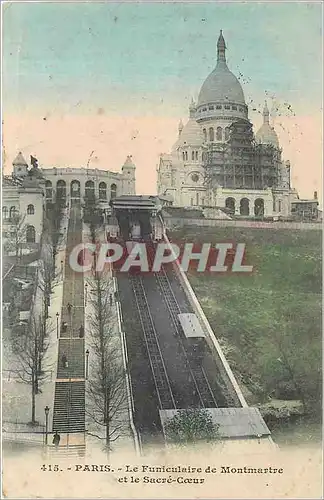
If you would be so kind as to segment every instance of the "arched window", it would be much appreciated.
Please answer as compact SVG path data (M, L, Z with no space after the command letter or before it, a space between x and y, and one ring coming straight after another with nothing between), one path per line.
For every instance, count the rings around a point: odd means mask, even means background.
M196 204L198 207L199 203L199 194L197 191L196 196Z
M31 225L28 225L26 229L26 242L29 243L35 243L36 239L36 236L35 227Z
M45 182L45 186L46 190L45 193L46 199L50 199L51 201L52 197L52 182L48 180Z
M198 160L198 151L196 151L195 154L195 159Z
M95 195L95 185L94 181L90 180L87 180L85 184L85 197L88 199L94 199Z
M185 160L185 152L182 152L183 160L184 162Z
M4 220L8 219L8 208L5 206L3 206L2 209L2 216Z
M17 211L15 206L13 206L10 208L9 217L11 218L15 217L17 215Z
M80 181L76 180L73 180L71 183L70 189L71 191L71 198L80 198Z
M107 186L105 182L100 182L99 187L99 199L102 200L107 200Z
M195 159L195 153L196 152L192 151L192 161L196 160Z
M217 141L221 141L222 139L222 129L221 127L217 127L216 136Z
M242 198L240 201L240 215L248 216L250 212L249 204L249 200L246 198Z
M211 127L209 129L209 141L214 141L215 137L214 136L214 129L215 128Z
M282 209L282 203L280 199L278 202L278 212L280 213Z
M110 195L110 199L112 199L116 198L117 194L117 186L114 182L112 185L111 183Z
M204 141L207 141L207 131L204 127L203 131Z
M34 205L33 204L29 204L27 208L27 214L30 215L34 215L35 211Z
M254 207L254 215L257 216L263 216L264 214L264 200L260 198L258 198L255 200Z
M56 186L56 199L65 199L66 197L66 182L63 180L58 180ZM72 181L75 182L79 182L77 181ZM72 190L71 188L71 192L72 194Z
M226 198L225 202L225 206L228 210L231 215L235 214L235 199L231 197L227 198Z
M185 158L187 162L188 160L188 153L186 150L185 154Z
M225 140L226 142L229 138L230 136L230 131L229 127L226 127L225 130Z

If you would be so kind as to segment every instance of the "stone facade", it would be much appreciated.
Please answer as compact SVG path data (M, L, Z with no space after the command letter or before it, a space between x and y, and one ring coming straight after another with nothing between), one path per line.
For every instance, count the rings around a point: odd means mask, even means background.
M3 181L2 204L2 214L4 235L9 237L13 230L12 224L17 219L16 215L19 214L23 220L25 237L25 243L39 243L43 228L44 210L47 203L54 202L57 196L65 199L67 206L76 203L84 203L87 194L92 195L104 206L109 204L110 200L117 196L125 194L130 195L135 194L135 172L136 168L130 156L127 157L120 173L96 169L78 168L41 168L37 166L37 160L33 158L33 167L29 167L23 156L20 152L13 162L13 172L11 176L4 176Z
M200 91L197 103L192 102L189 108L189 119L185 126L180 121L178 138L170 154L161 155L158 170L157 194L171 197L174 206L187 207L191 206L224 208L226 212L234 216L255 217L289 217L291 213L291 203L299 198L297 192L290 186L290 163L283 160L277 135L269 120L269 113L266 103L263 112L263 124L254 136L252 125L248 117L248 109L240 82L228 68L225 55L226 48L225 41L221 32L217 45L217 65L205 81Z

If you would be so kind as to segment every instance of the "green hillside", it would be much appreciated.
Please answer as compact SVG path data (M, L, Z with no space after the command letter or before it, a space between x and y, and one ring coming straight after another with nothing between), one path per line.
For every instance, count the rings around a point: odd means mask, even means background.
M172 237L173 241L201 242L216 243L231 241L235 243L246 243L246 263L254 266L253 274L242 275L228 273L221 275L203 274L189 271L188 277L235 374L243 389L250 404L266 402L270 398L288 400L301 400L304 410L313 414L320 410L321 400L321 231L303 231L244 228L202 228L194 227L173 232Z

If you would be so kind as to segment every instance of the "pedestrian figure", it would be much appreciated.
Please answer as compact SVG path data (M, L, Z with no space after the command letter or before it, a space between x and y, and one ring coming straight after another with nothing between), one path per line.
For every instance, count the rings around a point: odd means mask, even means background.
M67 325L68 326L66 322L64 322L66 321L62 322L62 328L61 326L62 333L66 333L67 329Z
M60 440L60 436L56 430L55 433L56 434L54 434L52 443L54 444L56 448L59 446Z
M68 313L71 314L72 306L69 302L67 305Z
M65 354L63 354L61 360L62 358L62 364L63 368L68 368L68 364L67 357Z
M82 324L79 329L79 338L83 338L84 336L84 327Z

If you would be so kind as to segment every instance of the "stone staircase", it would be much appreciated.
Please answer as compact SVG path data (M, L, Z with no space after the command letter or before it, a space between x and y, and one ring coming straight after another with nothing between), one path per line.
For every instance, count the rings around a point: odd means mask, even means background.
M85 360L84 343L84 339L79 339L75 338L69 339L62 339L62 337L59 341L58 361L57 374L57 379L78 378L85 378ZM63 367L62 361L62 357L64 353L67 358L68 364L67 368Z
M55 394L53 420L53 432L57 431L58 433L85 432L85 381L78 382L56 382L55 389Z
M60 456L75 454L79 456L84 456L85 450L85 338L79 338L79 327L84 324L83 283L83 273L75 273L69 264L69 255L73 248L82 241L82 227L80 207L75 207L71 211L68 227L65 264L62 308L60 318L60 330L58 352L57 377L55 388L52 431L57 431L61 437L60 445L57 449L49 442L49 453ZM68 368L63 367L62 358L64 353L68 363ZM62 332L63 321L67 324L67 328ZM68 309L68 304L72 305L71 314Z

